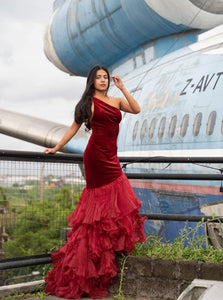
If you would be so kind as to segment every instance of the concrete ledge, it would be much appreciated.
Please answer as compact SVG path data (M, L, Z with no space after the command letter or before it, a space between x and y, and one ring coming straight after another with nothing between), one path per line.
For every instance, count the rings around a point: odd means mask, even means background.
M139 257L129 256L125 264L124 279L122 290L125 296L129 298L146 298L150 300L176 300L179 296L191 283L195 279L204 279L222 281L223 275L223 264L211 263L207 263L199 261L172 261L146 257ZM119 287L121 274L119 273L113 284L109 289L110 295L117 295Z
M129 256L126 260L122 290L125 297L132 299L165 300L176 300L179 296L191 283L195 279L202 279L222 281L223 275L223 264L207 263L199 261L172 261L146 257L139 257ZM0 295L5 296L20 293L31 293L38 290L44 282L44 280L40 280L27 283L0 287ZM111 297L118 294L121 274L119 273L115 279L113 285L110 286L109 291L109 297ZM54 296L49 296L45 299L58 299ZM119 269L121 264L121 260L118 261Z
M31 293L40 289L41 285L45 283L45 281L43 280L37 280L39 281L35 281L24 283L16 284L4 286L0 286L0 296L6 296L15 294L20 293Z

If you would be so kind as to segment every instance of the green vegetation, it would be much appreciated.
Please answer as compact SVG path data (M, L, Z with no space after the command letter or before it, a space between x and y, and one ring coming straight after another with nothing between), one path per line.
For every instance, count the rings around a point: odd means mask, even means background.
M44 189L44 194L41 202L40 197L39 189L35 186L27 191L16 188L1 188L0 200L7 204L7 212L0 216L0 223L4 231L0 233L3 237L3 233L6 240L2 245L2 249L5 254L0 258L11 258L49 253L57 250L64 242L61 235L61 230L68 227L67 216L72 213L76 206L79 199L82 187L77 185L74 189L79 192L72 194L70 186L65 186L61 188L57 187L50 189ZM35 279L43 279L51 266L52 265L40 265L15 269L11 269L3 271L0 277L1 282L9 284L17 283ZM15 189L17 190L16 196Z
M33 300L44 300L48 294L44 292L40 291L40 292L24 294L24 293L19 294L15 294L6 296L2 296L0 299L1 300L17 300L28 299L26 298L30 299L31 298Z
M9 207L9 201L7 199L5 192L5 191L0 185L0 207L7 208Z
M184 228L180 231L179 236L172 242L162 242L162 239L157 235L148 235L146 242L137 244L132 254L136 256L145 256L159 258L167 260L197 260L205 262L223 263L223 253L221 249L215 249L211 246L207 245L207 241L208 237L203 235L198 234L200 228L204 226L205 223L202 221L198 222L195 228L188 227L186 223Z
M41 202L37 201L33 201L27 206L21 207L17 210L15 222L8 230L8 232L13 238L4 243L3 244L3 249L7 258L47 253L56 247L60 247L60 230L65 227L67 227L67 216L73 211L74 207L72 207L72 196L70 190L64 186L60 191L61 192L55 194L54 197L49 200L44 200ZM75 193L75 207L79 197L79 193Z

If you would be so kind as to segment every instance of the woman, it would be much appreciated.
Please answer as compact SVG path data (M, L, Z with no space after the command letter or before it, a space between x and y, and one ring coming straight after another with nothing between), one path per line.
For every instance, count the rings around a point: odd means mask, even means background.
M58 144L53 148L46 148L44 153L54 153L66 144L76 133L83 122L88 129L93 130L84 154L84 161L86 181L86 187L83 191L76 209L69 217L70 230L67 238L67 242L57 253L52 254L53 268L46 277L46 291L61 297L78 299L82 296L87 296L93 298L102 298L107 296L107 288L112 282L117 273L115 254L129 254L133 250L135 243L146 240L143 230L143 224L145 219L140 216L138 210L141 204L132 189L125 175L122 171L117 155L117 138L121 116L120 110L136 114L140 112L140 107L136 101L125 88L119 76L111 76L114 83L122 92L126 99L112 97L107 94L110 78L108 70L101 66L96 66L89 71L85 92L75 109L75 120Z

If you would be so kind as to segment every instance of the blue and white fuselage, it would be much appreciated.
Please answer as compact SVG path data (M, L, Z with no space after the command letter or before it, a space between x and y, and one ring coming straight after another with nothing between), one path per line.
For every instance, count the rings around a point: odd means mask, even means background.
M128 87L135 95L141 106L142 112L138 115L124 114L120 130L118 147L120 156L141 157L168 156L203 157L223 157L223 123L222 100L223 78L223 27L211 31L208 36L206 32L198 36L197 42L156 60L151 61L146 67L143 65L137 69L131 71L125 78ZM144 213L168 213L222 215L223 211L222 194L219 189L220 182L166 181L135 181L131 182L143 204L142 209ZM165 169L166 165L146 163L130 165L127 171L146 172L168 172L193 173L197 172L201 173L220 172L189 164L174 164ZM167 239L171 239L183 225L176 222L164 225L161 221L159 230ZM154 224L156 232L158 222L151 222L148 231ZM121 65L115 72L121 71ZM221 166L214 166L220 169Z

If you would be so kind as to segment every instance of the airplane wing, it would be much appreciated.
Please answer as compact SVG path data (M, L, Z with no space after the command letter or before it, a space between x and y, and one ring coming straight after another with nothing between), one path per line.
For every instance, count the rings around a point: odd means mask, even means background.
M45 147L54 147L57 143L62 137L68 128L69 127L59 123L41 119L23 114L18 113L2 109L0 109L0 133L23 140L31 143ZM90 133L85 131L83 127L81 127L78 132L73 139L70 140L67 145L60 150L62 152L70 152L74 153L79 154L83 153L89 137Z

